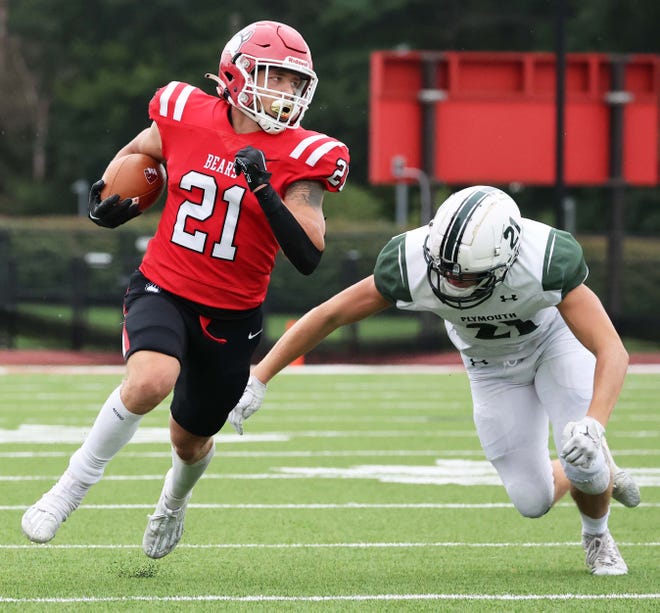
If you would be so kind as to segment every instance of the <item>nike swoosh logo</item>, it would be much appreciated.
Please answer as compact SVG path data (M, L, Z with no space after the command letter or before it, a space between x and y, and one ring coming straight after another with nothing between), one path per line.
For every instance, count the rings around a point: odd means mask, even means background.
M248 335L248 340L251 340L258 336L263 330L263 328L261 329L255 333L250 332Z

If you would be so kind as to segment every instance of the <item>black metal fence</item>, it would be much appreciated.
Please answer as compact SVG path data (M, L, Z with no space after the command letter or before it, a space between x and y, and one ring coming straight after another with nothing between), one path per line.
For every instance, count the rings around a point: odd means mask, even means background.
M149 234L139 230L123 229L116 231L50 229L33 227L0 231L0 347L11 348L21 344L38 347L118 350L122 300L128 278L139 263ZM370 231L329 233L326 252L318 270L311 277L302 277L284 258L276 265L265 307L267 320L280 315L295 317L371 272L378 252L396 230L391 227ZM624 272L620 298L623 310L614 318L621 335L660 343L660 239L628 239L624 250ZM398 312L394 308L384 315L414 321L413 332L402 336L398 325L384 326L381 334L366 336L360 333L360 326L351 326L335 343L323 343L327 352L360 354L408 352L450 348L441 320L419 314ZM580 237L591 271L588 283L605 302L609 287L606 260L606 241L604 237ZM88 317L98 307L112 307L110 322L96 323ZM282 326L267 327L271 332L260 350L266 350L283 330Z

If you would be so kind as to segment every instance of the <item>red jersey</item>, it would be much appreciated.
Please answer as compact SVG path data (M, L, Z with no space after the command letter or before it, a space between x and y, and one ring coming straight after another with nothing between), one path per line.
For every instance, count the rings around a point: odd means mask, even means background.
M348 175L349 151L343 143L326 135L301 128L286 130L276 135L260 131L247 134L236 134L229 120L229 104L223 99L209 95L191 85L174 81L156 92L149 105L149 115L159 128L167 171L167 197L156 234L149 243L140 267L144 275L166 290L184 298L213 308L245 310L257 307L264 301L279 245L257 200L247 187L243 176L237 177L234 168L235 153L250 144L264 152L273 187L282 198L291 183L303 180L319 181L327 191L341 191Z

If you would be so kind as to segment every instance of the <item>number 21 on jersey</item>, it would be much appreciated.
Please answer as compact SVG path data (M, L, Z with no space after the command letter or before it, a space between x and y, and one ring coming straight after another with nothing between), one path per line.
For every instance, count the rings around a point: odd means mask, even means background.
M216 205L217 185L213 177L192 170L181 178L180 185L181 190L190 191L194 188L201 190L202 196L200 203L186 200L180 205L171 238L172 242L190 250L201 253L205 250L208 234L200 230L190 232L186 230L186 224L189 217L202 222L210 218L214 211ZM235 256L236 248L233 243L239 216L241 202L246 191L243 187L235 185L226 189L222 195L222 202L227 206L221 235L218 241L214 243L211 256L215 258L232 261Z

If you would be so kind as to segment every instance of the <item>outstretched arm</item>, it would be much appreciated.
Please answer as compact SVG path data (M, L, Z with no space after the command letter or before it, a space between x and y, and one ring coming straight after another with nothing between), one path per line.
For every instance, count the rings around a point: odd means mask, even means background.
M311 310L295 323L277 342L263 359L254 368L251 374L264 383L267 382L291 362L315 347L336 329L345 325L359 321L393 305L377 291L372 275L353 285Z
M341 292L310 311L294 324L277 342L268 353L254 368L242 397L228 416L228 420L239 434L243 434L243 422L260 408L265 395L267 382L295 359L312 349L336 329L347 324L357 322L390 306L390 302L385 299L376 288L372 275Z

